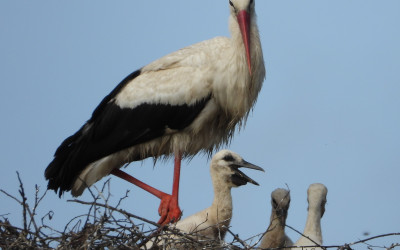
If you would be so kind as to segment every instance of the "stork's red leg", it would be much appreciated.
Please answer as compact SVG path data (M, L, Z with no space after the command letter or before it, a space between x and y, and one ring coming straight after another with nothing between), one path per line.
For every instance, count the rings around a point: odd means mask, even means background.
M158 223L161 224L165 224L171 222L175 222L179 220L182 214L181 210L180 210L178 202L179 190L180 177L181 159L182 157L180 153L175 154L174 166L173 187L171 196L167 196L161 199L161 202L159 208L159 213L161 217Z
M128 174L119 169L113 169L110 173L121 178L139 187L161 199L166 196L171 196L159 190L152 187L145 183L144 183Z
M146 184L119 169L114 169L110 173L121 178L139 187L161 199L161 201L158 212L161 217L158 223L163 225L171 222L175 222L179 220L182 213L180 209L178 204L179 184L180 175L181 159L181 154L177 153L175 156L174 172L173 183L172 195L167 194Z

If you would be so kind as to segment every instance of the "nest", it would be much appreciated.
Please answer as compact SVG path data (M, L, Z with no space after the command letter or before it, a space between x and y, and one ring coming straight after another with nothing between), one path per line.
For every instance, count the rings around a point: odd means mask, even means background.
M148 249L149 243L157 242L157 244L150 244L152 249L258 249L257 246L262 237L267 232L263 232L245 240L241 239L227 227L227 231L233 238L231 242L227 242L221 239L208 239L195 234L186 234L172 227L159 225L146 219L130 213L120 208L121 202L128 197L128 192L113 206L109 204L110 192L109 181L105 182L101 190L95 195L91 191L93 201L74 200L68 200L88 207L87 213L74 217L65 225L63 230L58 230L51 227L49 222L55 214L51 210L39 219L36 211L48 191L41 192L36 184L35 189L35 198L33 204L28 204L22 181L17 173L20 186L19 189L20 199L1 189L0 192L21 205L22 209L23 226L12 225L5 215L0 215L0 249L7 249L123 249ZM372 237L346 244L327 246L320 246L321 248L350 249L355 245L360 244L367 245L369 249L382 248L381 246L372 246L366 242L379 238L400 235L400 233L392 233ZM393 243L388 249L393 249L400 246L400 243ZM300 234L298 231L288 226Z

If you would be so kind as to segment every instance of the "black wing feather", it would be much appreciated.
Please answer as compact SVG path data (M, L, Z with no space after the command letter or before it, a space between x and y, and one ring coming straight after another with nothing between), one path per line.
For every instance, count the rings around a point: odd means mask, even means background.
M56 151L54 158L45 171L45 178L49 180L48 187L50 189L59 190L60 197L63 192L71 190L73 183L86 166L91 163L104 157L135 145L146 142L164 135L166 127L176 130L181 130L190 125L211 98L211 95L205 97L192 105L149 104L144 103L134 108L121 108L114 103L113 99L123 87L133 79L140 74L140 71L135 71L121 82L110 94L106 96L94 111L90 120L73 135L64 140ZM138 158L132 160L142 160Z

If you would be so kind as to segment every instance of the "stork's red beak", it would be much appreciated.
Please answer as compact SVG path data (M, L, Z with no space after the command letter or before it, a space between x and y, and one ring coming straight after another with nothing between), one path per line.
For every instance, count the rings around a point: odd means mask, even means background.
M252 73L251 67L250 48L250 18L249 14L246 10L242 10L237 14L237 18L240 28L244 44L246 52L247 62L249 70L250 76Z

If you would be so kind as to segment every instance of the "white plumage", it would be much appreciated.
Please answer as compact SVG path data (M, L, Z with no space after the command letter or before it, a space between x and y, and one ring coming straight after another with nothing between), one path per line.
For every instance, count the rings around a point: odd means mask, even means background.
M290 204L290 192L285 189L279 188L274 190L271 194L271 203L272 207L270 219L270 223L266 232L263 237L259 246L261 249L268 248L280 248L290 246L294 244L290 239L285 232L286 221Z
M194 155L200 151L208 153L230 141L236 128L244 123L257 98L265 76L264 62L258 30L256 23L255 4L253 0L230 0L230 9L229 26L232 38L219 37L192 45L165 56L134 72L123 80L97 107L92 116L80 130L65 140L56 151L54 160L47 167L45 175L49 182L48 187L62 193L70 190L74 196L79 196L86 188L110 173L122 176L119 168L129 162L142 160L149 157L168 157L174 154L176 158L174 176L179 181L180 162L182 157ZM174 209L178 207L177 201L178 185L174 182L172 196ZM164 193L160 199L172 197Z
M321 223L321 219L324 214L325 210L326 198L328 190L323 184L315 183L310 185L307 192L308 196L308 214L306 223L305 228L303 232L304 237L303 235L293 246L315 246L322 245L323 241L322 236ZM323 249L319 247L310 247L308 248L301 248L304 249Z
M210 170L214 191L214 198L211 206L184 219L176 223L176 228L185 233L190 233L192 237L197 237L197 239L223 240L231 221L233 212L231 189L249 183L257 185L259 184L239 170L240 167L264 171L263 169L244 160L237 154L228 150L222 150L214 155L211 161ZM161 242L165 245L166 238L163 238ZM154 243L149 243L146 247L150 247Z
M249 74L241 35L237 20L232 14L229 20L232 38L219 37L190 46L161 58L142 68L140 75L130 82L112 99L119 107L133 109L143 103L152 104L187 105L193 105L212 94L211 99L190 125L179 131L173 129L166 131L165 135L144 143L136 145L92 163L88 168L93 168L87 177L82 175L75 183L72 191L74 195L80 195L86 186L83 182L90 186L94 183L87 182L91 175L97 176L93 180L99 180L105 175L103 169L111 170L122 165L128 161L130 155L153 156L169 155L174 152L181 152L185 155L192 155L202 150L210 152L216 147L222 144L228 143L234 132L235 126L245 118L256 100L264 79L265 71L261 47L254 15L251 21L251 47L252 75ZM248 1L231 1L239 3Z

